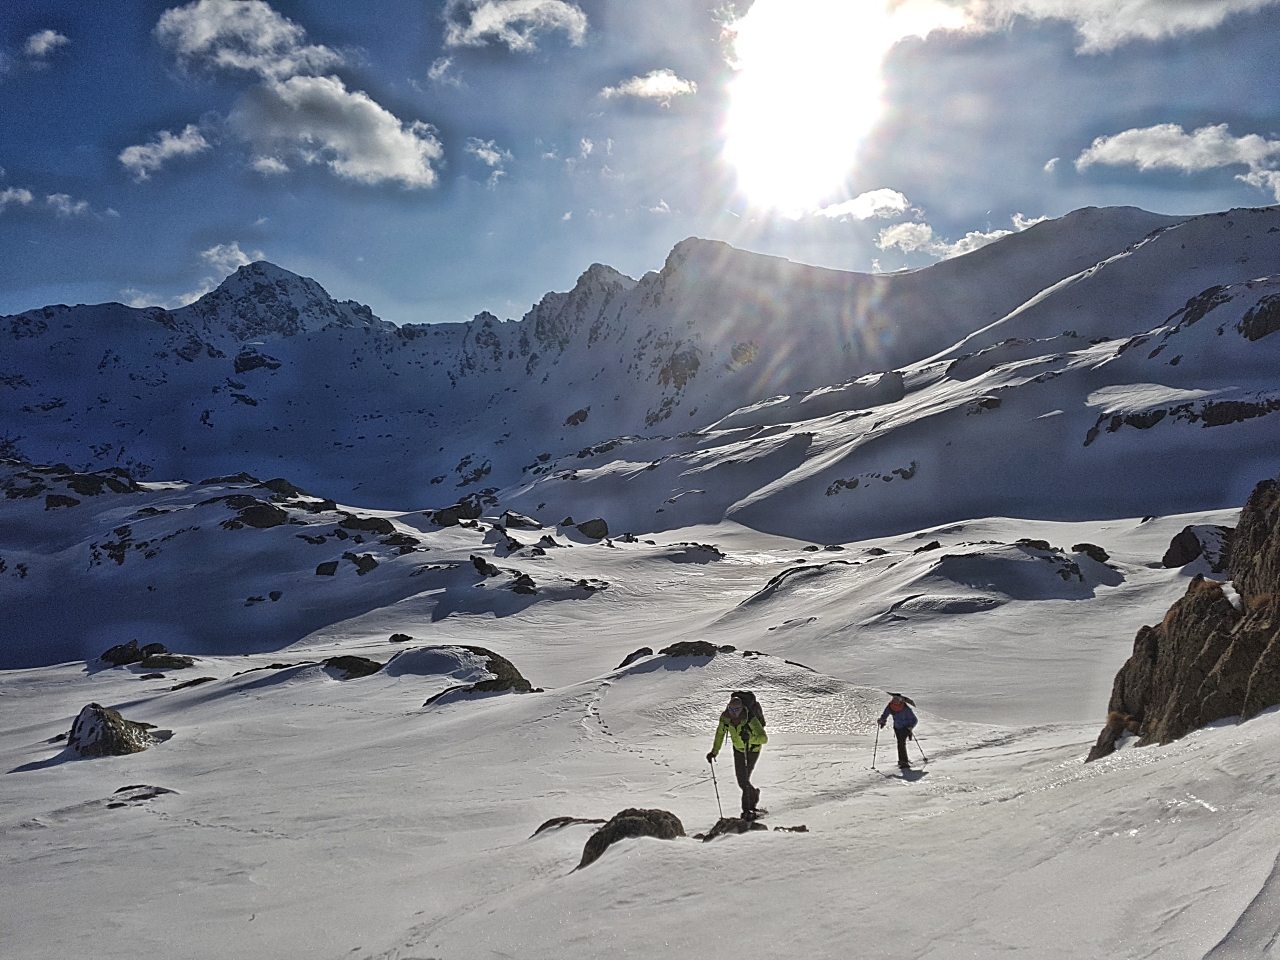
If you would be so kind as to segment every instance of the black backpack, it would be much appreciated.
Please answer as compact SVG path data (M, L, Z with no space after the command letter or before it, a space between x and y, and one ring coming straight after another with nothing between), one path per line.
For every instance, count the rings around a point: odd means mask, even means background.
M748 719L753 718L757 719L763 727L765 724L765 719L762 708L753 693L748 691L733 691L730 698L740 700L743 704L747 711Z

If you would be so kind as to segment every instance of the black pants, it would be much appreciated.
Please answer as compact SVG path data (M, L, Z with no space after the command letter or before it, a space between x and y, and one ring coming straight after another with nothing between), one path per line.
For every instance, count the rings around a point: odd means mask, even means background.
M750 783L750 776L759 758L759 749L747 754L734 749L734 756L735 772L738 784L742 790L742 809L744 813L755 810L759 801L760 791Z
M895 728L894 732L897 739L898 763L899 767L902 768L910 766L910 762L907 751L906 745L907 741L911 736L911 731L907 728Z

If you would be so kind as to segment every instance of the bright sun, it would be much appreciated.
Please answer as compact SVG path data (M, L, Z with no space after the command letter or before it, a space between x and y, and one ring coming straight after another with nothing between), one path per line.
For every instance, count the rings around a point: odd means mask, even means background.
M933 0L757 0L746 15L732 25L736 72L726 124L725 158L737 169L739 187L752 204L795 215L811 209L841 187L862 141L881 115L882 62L893 45L909 36L926 36L932 29L963 26L965 17L958 8Z

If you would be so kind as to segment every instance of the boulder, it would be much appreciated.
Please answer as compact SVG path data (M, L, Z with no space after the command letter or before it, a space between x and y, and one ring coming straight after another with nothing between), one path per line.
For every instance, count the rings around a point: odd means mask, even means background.
M119 712L96 703L91 703L83 707L73 724L67 738L68 748L83 757L121 756L140 752L148 748L154 741L148 731L152 729L152 725L125 720Z
M511 588L515 593L527 595L537 595L536 584L528 574L520 573L513 582Z
M1083 553L1095 561L1102 564L1106 564L1110 558L1108 553L1100 546L1087 542L1074 545L1071 548L1074 553Z
M315 572L317 576L334 576L339 566L339 561L335 560L323 562L317 565Z
M674 657L696 656L705 657L712 657L721 652L731 652L735 649L731 646L719 647L707 641L680 641L660 650L658 653Z
M543 525L534 519L518 513L508 510L501 515L500 522L505 527L523 529L542 529Z
M580 818L568 816L558 816L550 819L541 824L532 834L531 838L547 830L554 829L559 829L566 826L582 824L603 824L608 822L602 818Z
M391 521L385 518L371 517L362 518L346 512L338 523L339 527L351 530L376 533L381 536L389 536L395 534L396 530Z
M494 676L489 679L466 685L451 687L425 701L424 706L429 706L447 694L464 694L507 691L512 690L518 693L541 692L541 688L533 688L529 681L523 677L515 666L507 659L485 648L467 645L457 645L461 648L486 658L486 671Z
M1162 565L1167 568L1181 567L1191 562L1200 556L1203 551L1203 547L1189 525L1173 538L1168 549L1162 558Z
M705 834L698 834L693 838L708 842L722 835L732 834L741 834L753 831L765 831L769 829L765 824L753 819L729 817L719 819L715 825ZM807 828L800 828L800 832L807 832Z
M666 810L630 808L618 813L587 840L578 869L583 868L598 859L610 845L625 838L647 836L667 840L685 836L684 828L678 817Z
M358 556L351 552L343 553L343 559L349 560L356 566L358 575L362 576L376 568L379 564L372 554L362 554Z
M347 680L370 676L381 670L384 665L376 661L363 657L348 655L327 658L323 662L324 666L337 670L343 671L345 675L340 679Z
M622 669L641 658L653 655L653 651L650 647L646 646L638 649L625 657L617 669Z
M147 656L138 664L143 669L156 671L185 669L194 666L195 661L193 657L166 653L160 653Z
M119 666L140 662L144 658L144 654L139 650L136 639L123 644L113 646L100 655L100 660Z
M470 555L470 559L475 568L480 575L486 577L491 577L499 575L500 571L496 566L476 555Z
M140 663L168 653L167 648L161 643L152 643L139 648L136 639L123 644L111 647L101 655L99 659L117 666ZM154 669L164 669L162 666Z
M609 534L607 524L602 518L595 518L576 525L575 529L585 537L597 540L607 538Z

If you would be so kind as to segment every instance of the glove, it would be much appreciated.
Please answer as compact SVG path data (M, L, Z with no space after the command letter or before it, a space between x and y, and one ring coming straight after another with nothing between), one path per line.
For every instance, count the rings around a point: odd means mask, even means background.
M882 717L878 722L879 727L882 728L885 726L885 721Z
M709 752L706 756L708 763L712 763L717 755L713 752Z
M907 739L914 739L914 735L913 730L909 728L907 731Z

